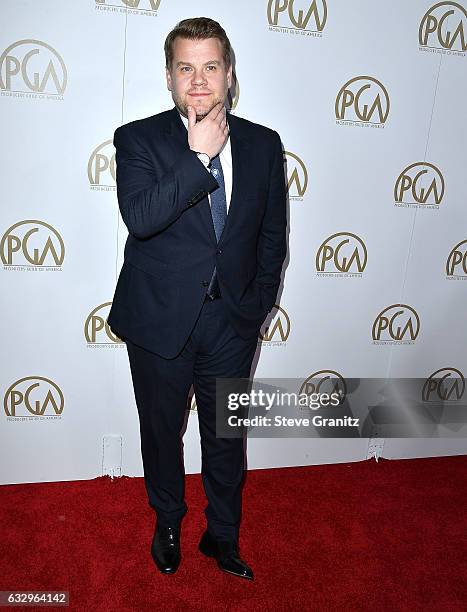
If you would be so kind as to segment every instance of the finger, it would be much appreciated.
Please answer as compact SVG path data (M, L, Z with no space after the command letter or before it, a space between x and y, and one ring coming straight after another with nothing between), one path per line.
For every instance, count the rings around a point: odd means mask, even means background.
M221 111L218 114L214 121L218 123L219 126L221 126L223 121L227 120L226 119L226 111L225 107L222 107Z
M222 102L218 102L213 108L210 112L209 114L211 119L220 121L221 117L222 119L222 114L221 114L224 108L224 103Z
M188 125L190 128L194 126L196 123L196 113L193 107L189 106L187 107L188 119Z
M216 117L218 113L221 106L222 102L217 102L209 112L207 116L208 117L212 119Z

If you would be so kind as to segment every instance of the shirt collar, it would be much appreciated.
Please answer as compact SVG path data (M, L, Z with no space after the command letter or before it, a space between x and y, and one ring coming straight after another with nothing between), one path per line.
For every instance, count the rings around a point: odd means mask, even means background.
M186 117L179 112L181 111L178 111L183 123L184 124L186 129L188 129L188 121L187 117Z

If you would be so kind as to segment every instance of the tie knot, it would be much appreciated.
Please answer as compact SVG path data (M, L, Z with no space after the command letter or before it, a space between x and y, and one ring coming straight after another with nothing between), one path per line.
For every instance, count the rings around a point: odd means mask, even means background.
M221 169L221 166L219 154L216 155L216 156L212 158L210 163L211 167L212 168Z

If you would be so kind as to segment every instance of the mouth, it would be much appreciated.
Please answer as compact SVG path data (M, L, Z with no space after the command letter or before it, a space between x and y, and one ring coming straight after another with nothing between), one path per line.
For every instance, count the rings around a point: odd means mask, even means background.
M203 97L211 95L210 93L194 92L192 93L188 93L189 96L194 97Z

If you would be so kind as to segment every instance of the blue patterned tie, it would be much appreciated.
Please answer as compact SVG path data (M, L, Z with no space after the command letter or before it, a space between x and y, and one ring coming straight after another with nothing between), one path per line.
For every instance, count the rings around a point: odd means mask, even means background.
M211 212L216 238L218 242L222 233L227 216L227 205L224 178L219 154L211 160L211 173L220 186L210 194L211 208ZM216 269L215 267L207 290L207 295L212 299L220 293L217 277Z

